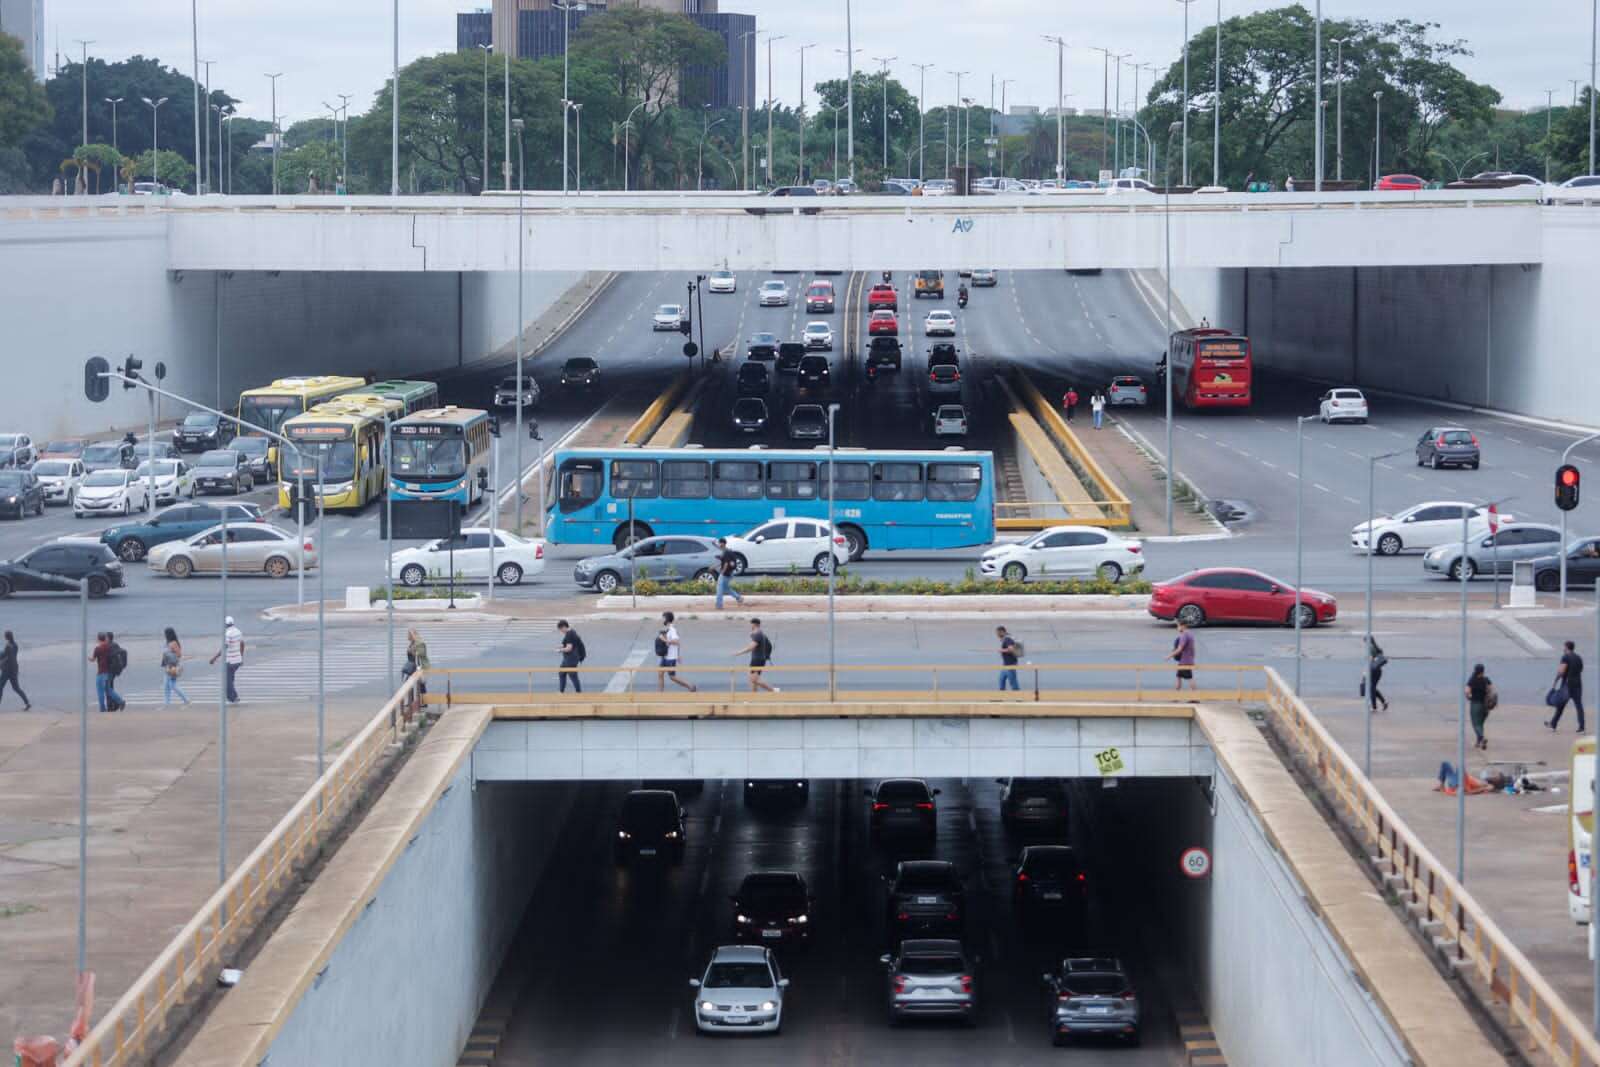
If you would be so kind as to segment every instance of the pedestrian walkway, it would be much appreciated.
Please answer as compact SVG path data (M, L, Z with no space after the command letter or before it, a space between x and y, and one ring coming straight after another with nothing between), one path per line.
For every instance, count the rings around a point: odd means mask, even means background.
M464 666L489 651L515 645L517 661L540 659L539 653L554 648L556 616L441 624L420 623L415 625L428 647L430 661L434 667ZM264 652L253 656L248 633L246 661L237 674L236 686L243 701L315 699L318 692L317 654L314 646L285 653ZM383 679L389 663L381 631L347 641L348 629L340 628L338 639L330 640L325 662L326 693L348 691ZM213 703L218 699L222 665L208 666L209 653L201 653L192 643L180 685L193 703ZM163 701L163 688L153 672L135 672L143 686L128 682L120 691L130 707L160 705ZM397 672L405 662L407 622L397 619L393 662Z

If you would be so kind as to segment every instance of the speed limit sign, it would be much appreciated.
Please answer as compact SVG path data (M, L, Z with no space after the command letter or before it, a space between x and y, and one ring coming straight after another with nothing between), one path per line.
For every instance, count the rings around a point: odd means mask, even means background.
M1183 852L1180 858L1180 867L1186 876L1193 879L1200 879L1208 876L1211 865L1211 857L1208 851L1201 847L1191 847Z

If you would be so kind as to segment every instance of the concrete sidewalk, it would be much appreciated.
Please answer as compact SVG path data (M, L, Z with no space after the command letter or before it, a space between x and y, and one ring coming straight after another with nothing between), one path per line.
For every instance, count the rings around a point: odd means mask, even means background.
M97 975L96 1016L113 1004L218 885L218 717L216 707L89 715L90 791L88 965ZM0 961L0 1035L47 1034L64 1037L73 1012L78 905L79 720L77 714L0 713ZM250 703L234 708L229 721L228 861L241 861L313 782L315 775L315 705ZM339 745L375 713L379 704L369 697L328 702L326 726L330 760Z

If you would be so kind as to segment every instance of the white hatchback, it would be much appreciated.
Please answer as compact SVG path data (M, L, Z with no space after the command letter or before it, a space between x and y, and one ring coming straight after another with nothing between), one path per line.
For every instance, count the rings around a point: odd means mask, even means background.
M75 459L44 459L35 462L32 471L40 482L46 504L62 504L71 505L75 497L78 487L85 475L82 461Z
M805 346L808 350L817 350L832 351L834 342L832 328L824 321L813 321L807 323L804 329L803 338Z
M850 559L848 542L842 535L832 533L826 520L803 518L778 518L762 524L742 536L727 537L727 549L732 555L736 573L811 573L825 575L835 566L844 566Z
M1368 406L1366 398L1360 390L1351 388L1337 388L1328 391L1320 397L1319 415L1322 422L1327 423L1338 421L1358 421L1364 423L1368 421Z
M680 329L685 317L685 312L683 306L675 304L664 304L659 306L653 317L652 331L675 331Z
M926 316L924 326L925 336L954 336L956 332L956 323L955 316L948 310L939 309L932 311Z
M1126 575L1142 573L1145 564L1141 542L1097 527L1081 526L1059 526L1046 529L1021 542L997 545L985 551L980 560L980 572L986 577L1019 583L1032 578L1045 579L1096 577L1111 582L1118 582Z
M784 996L790 982L782 973L777 955L766 947L737 945L716 947L702 977L688 981L694 992L693 1009L697 1030L706 1033L738 1032L743 1033L775 1033L781 1032Z
M545 541L525 538L504 530L493 531L488 527L466 527L454 538L437 539L417 547L397 550L391 558L390 577L409 587L418 587L429 581L446 583L453 572L461 582L484 583L493 574L499 585L517 585L525 578L541 575L545 567ZM492 572L490 560L491 540L494 554Z
M154 494L157 505L177 502L180 498L193 499L195 492L192 476L188 464L180 460L167 460L157 459L154 474ZM149 460L139 464L134 473L134 478L148 487L151 473Z
M933 432L936 437L955 436L966 436L968 432L968 422L964 406L957 404L947 404L936 407L933 417Z
M119 468L95 471L85 476L80 483L73 501L74 516L82 518L91 515L129 515L148 506L148 497L145 482L134 480L131 471Z

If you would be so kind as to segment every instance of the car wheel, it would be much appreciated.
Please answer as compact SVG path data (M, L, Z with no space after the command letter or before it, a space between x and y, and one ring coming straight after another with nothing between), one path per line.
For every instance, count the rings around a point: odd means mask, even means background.
M1186 604L1179 609L1176 615L1177 620L1192 628L1203 625L1207 619L1204 609L1197 604Z
M742 554L736 553L731 553L734 570L735 575L743 575L746 571L748 567L748 561Z
M1020 583L1026 580L1027 570L1023 563L1016 562L1006 563L1002 570L1002 579L1007 582Z
M1543 592L1555 592L1560 590L1560 579L1559 572L1555 570L1550 570L1537 573L1535 579L1536 589Z
M1108 561L1100 565L1097 572L1099 578L1113 584L1119 582L1123 574L1123 570L1119 564Z
M832 551L819 553L814 559L812 566L815 573L820 576L825 576L832 572L837 562Z
M286 557L278 556L272 556L266 560L264 570L269 577L282 579L287 576L292 568L290 561Z
M412 563L402 568L400 579L405 586L413 588L419 587L424 583L426 576L425 569L418 564Z
M9 597L12 591L10 583L6 579L0 578L0 599Z
M1442 456L1438 454L1434 454L1431 463L1432 469L1437 470L1442 470L1444 465Z
M1480 466L1480 461L1475 460L1469 464L1470 468L1474 470L1478 470Z
M169 575L176 578L189 578L193 572L193 562L186 557L176 556L167 563L166 569Z
M1379 538L1377 545L1378 554L1388 556L1398 555L1402 548L1401 538L1395 533L1386 533Z
M1476 573L1476 566L1471 559L1463 560L1458 559L1452 563L1449 569L1449 577L1457 581L1474 579Z
M123 516L130 516L132 512L131 498L125 499L122 511Z
M1051 1042L1053 1047L1063 1047L1066 1043L1065 1038L1059 1033L1054 1033L1053 1031Z
M1300 629L1310 629L1315 627L1317 623L1317 616L1314 606L1303 603L1299 606L1300 624ZM1286 619L1286 624L1292 628L1295 623L1295 609L1291 608Z
M145 558L147 551L145 544L137 537L130 537L123 540L117 547L116 551L119 558L125 562L137 562Z
M104 577L97 575L91 575L87 581L88 597L96 599L103 598L108 594L110 587L109 581Z
M602 571L596 576L595 585L598 591L604 594L613 593L620 585L620 576L611 570Z
M523 576L523 571L519 564L512 563L505 563L498 568L497 577L500 585L511 586L519 585Z
M696 583L708 585L714 584L716 580L717 575L715 571L709 568L703 568L693 574L692 580Z

